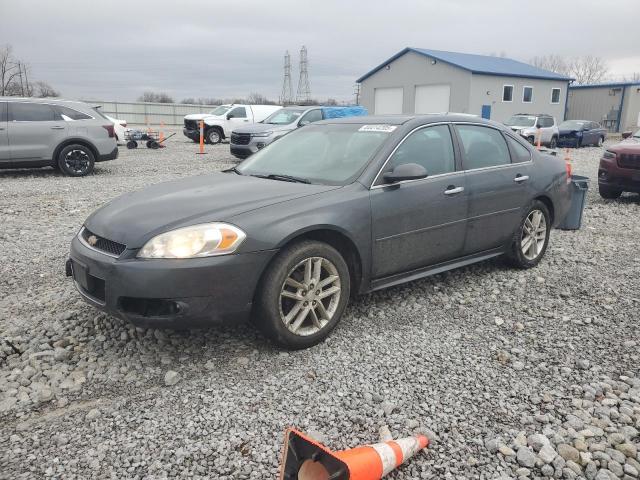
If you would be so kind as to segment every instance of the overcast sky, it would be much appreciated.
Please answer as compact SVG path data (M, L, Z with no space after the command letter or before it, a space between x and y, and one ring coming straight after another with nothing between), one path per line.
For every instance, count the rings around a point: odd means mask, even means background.
M640 0L583 0L579 2L562 0L439 0L235 0L173 0L107 0L0 0L0 44L11 43L17 56L31 65L32 78L47 81L66 97L108 100L135 100L144 90L165 91L175 98L244 96L256 91L276 100L281 90L283 56L286 49L292 53L294 94L298 77L297 57L301 46L307 45L313 98L351 99L355 79L406 46L484 54L504 53L509 57L526 61L536 55L555 53L569 56L591 54L606 58L614 76L640 72Z

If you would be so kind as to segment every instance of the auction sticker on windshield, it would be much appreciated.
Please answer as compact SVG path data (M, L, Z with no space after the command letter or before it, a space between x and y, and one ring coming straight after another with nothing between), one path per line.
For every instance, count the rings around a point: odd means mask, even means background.
M362 125L364 126L360 127L358 131L363 132L378 132L389 133L394 131L397 127L398 126L392 125Z

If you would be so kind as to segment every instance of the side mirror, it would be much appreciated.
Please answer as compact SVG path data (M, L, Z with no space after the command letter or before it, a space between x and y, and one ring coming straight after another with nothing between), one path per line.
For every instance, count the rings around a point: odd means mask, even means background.
M403 181L420 179L428 177L428 172L423 166L413 163L399 165L390 172L384 173L383 178L387 184L391 184Z
M227 114L226 119L229 120L235 117L232 113L228 113L230 114Z
M310 124L311 122L307 120L301 120L298 124L299 128L300 127Z

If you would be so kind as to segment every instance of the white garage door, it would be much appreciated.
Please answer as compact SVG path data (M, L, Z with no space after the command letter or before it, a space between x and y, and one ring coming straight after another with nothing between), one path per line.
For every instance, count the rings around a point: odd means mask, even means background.
M384 88L376 88L374 91L374 114L402 114L403 98L403 87L386 87Z
M450 90L450 85L420 85L415 87L415 113L418 114L449 112Z

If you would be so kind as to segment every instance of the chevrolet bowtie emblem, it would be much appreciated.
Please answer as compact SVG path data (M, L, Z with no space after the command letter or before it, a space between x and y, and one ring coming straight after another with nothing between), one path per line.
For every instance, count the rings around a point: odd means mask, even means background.
M94 235L90 235L87 240L88 242L91 246L95 246L97 244L98 240L98 238Z

